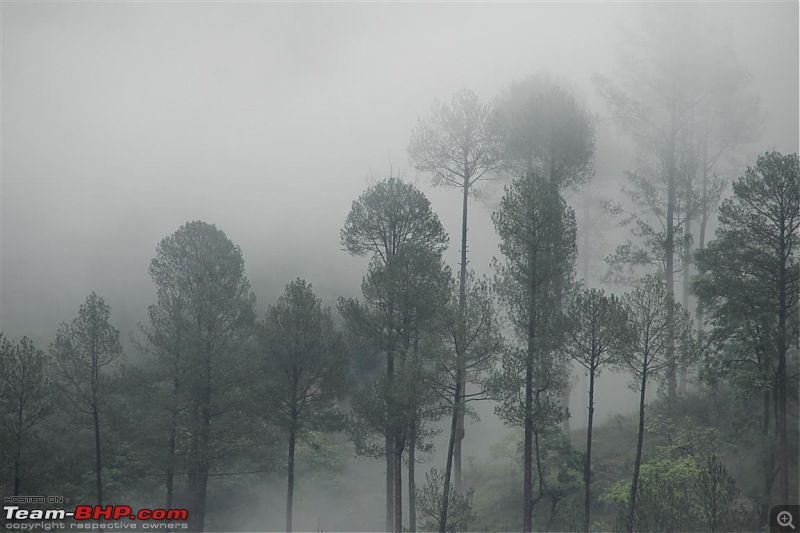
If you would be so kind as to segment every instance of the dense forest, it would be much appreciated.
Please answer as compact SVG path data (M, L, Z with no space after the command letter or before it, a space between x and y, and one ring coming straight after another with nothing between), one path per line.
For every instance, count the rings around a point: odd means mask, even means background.
M434 102L407 133L407 158L419 180L393 169L373 177L338 217L339 247L363 281L355 292L344 287L332 306L314 290L319 280L289 274L279 297L259 307L243 260L247 253L213 220L192 220L162 233L149 262L138 265L152 280L145 320L122 332L111 299L94 290L55 330L34 339L0 333L0 492L4 495L62 495L74 504L187 510L190 531L338 530L439 531L768 531L771 507L800 501L800 258L800 158L773 150L749 157L765 119L748 70L731 47L709 45L702 32L646 17L618 51L616 71L593 74L592 90L604 107L593 110L575 84L545 72L509 81L491 99L465 88ZM609 373L624 377L637 402L603 420L594 415L608 400L597 384ZM491 228L498 250L489 265L472 259L476 210L491 211ZM635 155L613 180L604 174L614 156L603 136L614 132ZM458 232L450 235L429 197L428 190L445 189L458 217ZM503 430L486 437L471 422L488 412L502 421ZM488 439L492 444L477 458L465 446ZM323 266L331 259L316 253L311 261ZM251 231L281 232L280 226Z

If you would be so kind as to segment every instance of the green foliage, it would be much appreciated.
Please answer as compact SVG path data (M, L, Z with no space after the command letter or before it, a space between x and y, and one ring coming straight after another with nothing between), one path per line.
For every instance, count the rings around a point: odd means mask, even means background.
M579 499L572 498L579 490L582 485L583 454L573 448L568 437L557 427L549 427L539 437L541 450L541 460L544 465L542 485L545 499L549 507L547 515L547 531L559 524L565 525L565 521L572 521L566 505L571 504L580 506Z
M795 453L789 452L798 440L798 428L794 422L798 391L797 382L790 373L800 364L800 351L797 347L800 325L799 321L800 265L797 258L798 230L800 226L800 160L796 154L784 155L773 152L762 155L733 185L734 196L723 203L719 210L720 227L707 249L697 253L696 259L700 273L692 283L703 310L708 313L713 328L705 339L704 378L712 387L724 382L733 388L734 398L742 408L737 418L744 433L759 443L757 449L763 463L760 500L760 522L766 522L768 509L772 502L773 466L777 454L780 477L780 501L791 501L796 498L798 482Z
M615 364L619 359L619 354L627 346L631 334L627 327L625 311L619 299L614 295L606 296L604 290L592 289L584 289L575 294L569 301L566 312L566 321L564 325L565 341L564 348L571 358L592 374L599 375L602 366Z
M492 462L474 465L470 470L468 481L475 489L474 506L479 518L479 524L490 530L519 530L521 526L519 511L522 505L522 470L524 458L523 435L521 431L516 430L506 434L501 440L492 445ZM541 462L543 466L541 482L542 494L538 496L533 516L537 529L545 531L571 530L579 527L582 517L573 514L574 509L582 510L580 489L582 481L583 455L572 446L567 435L558 428L548 428L538 435ZM534 483L538 488L540 479L537 471L534 478Z
M418 511L423 522L422 529L426 531L440 531L442 507L444 503L443 497L444 491L444 474L436 469L431 469L426 475L426 479L422 487L418 487L416 494ZM475 522L477 517L473 509L473 500L474 492L471 488L465 493L457 492L451 483L449 494L447 525L445 531L452 532L469 531L471 525Z
M46 449L41 429L57 403L52 381L53 362L51 358L41 350L35 347L29 338L24 337L18 342L11 341L0 333L0 487L4 494L28 494L44 488L39 483L45 468L38 459Z
M638 504L634 519L634 530L645 532L682 531L746 531L747 512L740 502L738 485L715 455L697 457L686 455L676 459L661 457L642 466L637 498ZM630 495L629 483L620 482L605 492L600 498L606 503L615 505L620 512L617 523L617 529L624 529L625 520L622 511L627 508Z
M796 153L786 156L773 152L761 156L754 166L748 168L744 176L734 183L734 197L725 201L720 208L720 225L714 240L710 242L707 249L697 253L697 262L700 273L695 280L693 288L720 333L732 336L734 331L744 328L760 336L776 334L767 322L767 331L763 331L762 321L778 314L780 305L777 298L781 289L791 294L796 294L800 269L795 254L800 217L800 165ZM797 298L787 301L789 315L797 313ZM784 277L779 276L782 268L787 270Z
M647 380L660 380L666 377L667 370L673 365L677 368L685 367L695 360L698 354L691 336L691 323L686 310L681 307L667 291L665 283L651 275L644 279L642 286L625 295L622 300L625 307L628 323L628 329L632 334L628 348L622 351L620 366L632 374L631 387L635 390L640 390L642 378L646 376Z
M490 281L485 278L478 278L473 271L468 271L466 276L463 321L459 320L459 305L460 297L458 287L452 284L449 306L446 310L444 316L450 347L441 351L443 356L439 358L442 374L447 374L453 379L438 384L446 398L452 398L455 391L454 382L456 367L456 354L460 353L465 383L476 384L476 391L464 395L464 402L484 399L491 394L490 375L504 349L504 342L501 331L503 324L497 308L497 297ZM456 342L461 324L464 328L463 343L456 351Z
M558 423L564 415L559 406L559 395L568 380L563 365L557 364L553 351L560 343L561 327L557 287L564 287L571 276L575 255L575 215L559 195L556 187L533 174L508 186L500 210L492 216L501 241L500 248L505 257L505 262L495 262L497 291L506 306L516 333L523 348L508 347L502 355L502 371L493 378L493 386L503 400L497 409L498 414L509 423L521 425L525 415L525 379L527 366L532 365L535 378L534 426L541 428Z
M533 362L535 381L532 392L533 400L530 416L531 416L533 430L541 430L559 424L566 415L560 401L560 395L567 383L568 377L563 366L556 364L552 356L544 354L535 358ZM496 393L502 400L495 408L496 414L509 425L523 426L526 414L525 370L528 358L525 350L510 348L503 353L501 363L503 371L493 377L492 386Z
M741 147L757 137L759 117L758 102L746 89L752 78L742 66L730 47L711 42L702 16L666 3L653 3L640 10L641 17L636 28L623 32L626 43L618 47L620 68L614 80L597 74L593 78L600 94L606 101L615 122L635 143L637 160L635 170L627 173L629 185L621 192L630 199L627 205L615 203L609 206L612 213L620 217L620 225L630 227L635 239L620 246L608 258L608 280L627 284L656 269L657 274L671 278L677 272L689 272L693 222L699 220L702 241L711 211L719 200L725 183L716 176L723 174L723 163Z
M314 294L310 284L298 279L286 286L284 293L275 305L269 307L263 322L258 325L260 348L263 355L263 375L260 381L265 386L264 395L265 413L282 428L333 430L339 426L340 417L335 404L335 398L344 391L347 362L344 341L340 333L335 330L330 310L322 307L321 302Z
M340 490L346 483L344 476L346 472L346 463L348 456L346 452L346 442L343 435L329 432L303 430L298 437L298 443L296 451L297 472L296 477L306 482L300 485L300 491L306 490L310 492L315 490L334 491Z
M78 316L70 324L62 323L51 347L51 352L58 371L58 387L68 403L61 405L80 423L88 424L94 411L99 409L112 391L109 372L112 364L123 354L119 339L119 331L110 324L110 307L105 302L103 298L92 292L80 307Z
M380 181L370 187L353 203L340 234L340 242L351 255L367 255L378 256L384 264L407 244L413 244L431 251L441 252L447 245L448 237L425 195L411 183L404 182L398 178L393 177Z
M418 171L433 173L433 185L442 185L470 190L479 179L499 166L501 162L499 138L491 106L482 102L475 92L463 89L454 93L449 103L435 101L426 119L421 119L411 136L408 149L409 156Z
M659 455L667 457L681 457L687 455L696 457L712 455L721 452L725 446L720 430L712 426L703 424L697 424L688 417L679 420L674 416L669 416L660 403L656 408L652 409L647 424L647 431L660 440L658 447Z
M692 285L703 307L709 314L714 328L710 334L707 366L716 370L709 375L722 375L736 384L738 390L759 391L769 389L773 380L770 360L777 358L776 350L789 350L797 344L790 340L798 337L798 320L790 318L797 316L800 267L796 257L797 230L800 226L800 166L797 155L782 156L776 153L769 153L761 157L734 186L734 198L725 201L720 209L720 225L715 238L696 258L700 273ZM787 330L781 340L778 321L781 313L785 316ZM781 292L789 296L782 305L780 298ZM798 357L796 349L788 355Z
M252 424L241 424L242 413L248 403L244 390L253 380L250 342L253 331L255 296L245 275L241 250L215 225L193 220L160 241L150 265L150 274L157 287L157 303L150 308L150 328L145 330L150 350L161 369L163 399L161 416L169 421L160 427L166 472L167 502L171 500L181 454L186 453L190 529L203 529L208 478L213 469L222 465L230 450L241 446L243 434L250 431Z
M562 342L563 314L563 299L574 269L576 228L574 213L559 194L558 185L532 173L506 187L499 211L493 214L493 222L501 240L500 249L505 258L504 262L495 261L496 283L500 297L505 302L519 345L510 347L503 354L501 369L493 379L493 387L500 401L494 410L506 423L523 427L525 443L524 464L524 529L530 529L534 503L544 497L544 471L539 438L547 429L559 423L566 415L560 404L560 396L568 381L567 367L557 351ZM532 465L534 452L539 480L539 496L533 499Z
M413 425L417 425L416 431L423 435L422 421L440 416L438 397L433 385L442 371L440 364L445 353L442 343L444 327L448 319L448 302L452 285L452 278L439 253L409 242L385 263L373 259L362 283L363 303L356 300L341 300L339 308L351 338L356 337L366 340L368 345L392 357L392 375L382 371L371 383L366 384L354 393L351 404L353 414L349 431L359 452L371 456L380 455L380 438L390 432L406 431Z
M504 162L509 171L516 175L536 172L561 188L583 184L592 178L595 143L594 127L590 113L581 105L565 84L545 75L541 74L513 82L501 93L495 104L496 117L495 125L499 130Z
M696 495L697 517L704 530L711 532L744 530L745 520L747 514L744 506L739 501L740 491L736 483L720 460L714 455L710 455L701 465L698 473L694 481L694 491Z
M523 474L522 432L519 427L505 433L501 439L490 446L490 461L484 462L475 461L471 462L467 477L467 484L475 489L473 500L473 506L478 518L475 529L494 531L519 531L522 523L519 511L523 504L522 492Z
M353 393L348 431L355 444L358 453L373 456L381 455L381 438L390 435L398 441L400 448L410 429L422 435L424 418L437 417L440 411L435 408L436 398L431 385L441 351L440 341L446 322L453 279L441 256L448 239L429 202L417 188L396 178L389 178L372 186L354 203L341 232L341 242L350 253L357 255L372 254L372 259L362 283L363 300L341 299L339 305L351 346L359 345L387 355L387 369Z
M178 388L187 392L190 400L198 400L191 394L199 394L198 387L204 387L213 374L214 400L236 390L235 383L243 378L232 361L243 356L241 349L252 333L255 299L244 271L244 261L240 248L230 241L226 235L214 225L199 221L185 223L173 234L164 238L159 244L150 266L150 274L158 289L158 303L150 308L150 329L146 331L153 351L165 366L172 367L165 379L178 381Z
M558 308L555 301L557 291L547 289L559 286L565 288L571 277L576 253L575 237L576 229L574 212L559 194L558 188L536 175L532 174L514 181L511 186L506 187L500 210L493 214L493 222L501 241L499 248L506 260L494 263L497 274L496 282L498 294L508 307L512 323L521 338L527 338L529 321L533 319L540 323L537 342L540 350L547 351L557 341L555 316L551 311Z

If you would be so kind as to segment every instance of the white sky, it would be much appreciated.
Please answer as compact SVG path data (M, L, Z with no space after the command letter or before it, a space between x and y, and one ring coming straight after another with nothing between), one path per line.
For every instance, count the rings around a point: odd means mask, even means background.
M459 196L452 191L436 189L410 168L405 151L410 131L436 98L447 100L455 89L470 87L488 100L512 80L545 70L573 81L594 112L604 113L589 81L592 72L613 73L619 28L635 22L636 6L630 3L312 3L1 3L2 19L2 293L0 329L14 336L31 335L48 343L59 321L71 319L90 290L104 294L125 336L156 296L146 272L158 241L192 218L214 222L243 248L249 276L262 309L296 276L306 277L330 304L340 294L354 294L365 266L340 250L339 230L351 203L367 185L366 175L385 176L391 166L418 180L451 234L450 262L455 266L459 226ZM754 78L770 120L754 153L770 147L793 152L798 145L798 3L707 3L718 32L731 37ZM475 203L470 226L472 267L485 272L496 248L488 210ZM613 145L616 140L604 137L598 145Z

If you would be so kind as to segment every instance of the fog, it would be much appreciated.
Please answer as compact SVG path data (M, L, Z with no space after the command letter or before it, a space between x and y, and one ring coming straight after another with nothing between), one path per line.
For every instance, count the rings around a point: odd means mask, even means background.
M399 173L423 189L450 235L447 263L457 269L461 200L458 191L433 187L428 176L414 171L406 153L410 132L436 99L448 100L454 91L467 87L489 101L511 81L544 71L569 82L597 119L596 175L592 189L605 198L617 197L633 158L630 143L610 122L609 113L590 80L593 72L614 76L623 28L636 27L639 4L619 2L531 3L428 3L88 2L0 3L2 19L2 113L0 331L14 339L26 335L46 349L60 322L71 320L89 292L97 290L111 307L111 320L127 340L157 296L147 270L158 242L190 219L216 223L242 250L260 314L279 296L285 284L299 276L309 281L326 305L335 306L338 296L357 296L368 260L349 256L339 244L339 232L352 202L373 180ZM798 3L790 2L680 4L687 17L706 17L712 38L726 40L754 78L750 88L760 99L764 120L759 140L737 154L744 164L766 150L798 151ZM490 261L499 253L490 215L505 182L490 183L483 198L472 202L469 227L470 268L491 276ZM488 447L508 432L486 403L478 407L482 421L468 423L464 455L488 459ZM613 413L635 411L637 395L626 388L627 377L611 373L601 378L597 418L603 422ZM382 462L354 461L374 501L365 530L382 527ZM337 504L298 502L298 528L318 528L312 508L336 510ZM612 223L603 230L609 254L628 232ZM260 525L242 524L240 528L281 528L281 503ZM572 399L573 425L585 423L584 398L576 393ZM282 502L282 478L275 478L276 488L254 487ZM319 527L333 530L358 527L333 517ZM602 256L591 259L597 285L604 269ZM433 462L441 465L445 440L441 436ZM569 201L579 207L579 194Z

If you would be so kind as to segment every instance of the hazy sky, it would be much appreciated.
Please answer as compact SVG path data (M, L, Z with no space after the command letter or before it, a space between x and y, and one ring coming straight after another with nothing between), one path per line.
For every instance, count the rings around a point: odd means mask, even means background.
M156 295L147 273L157 242L188 220L201 219L218 224L244 252L248 273L262 311L295 276L306 277L330 305L339 294L354 295L366 263L341 251L338 232L353 200L366 188L368 174L383 178L391 167L417 182L429 196L451 236L450 262L455 267L461 198L453 191L433 188L409 166L405 150L411 130L435 99L448 99L454 91L467 86L488 100L511 81L545 70L570 80L594 113L606 114L589 80L593 71L613 75L620 28L635 25L638 6L630 3L392 3L62 3L2 2L2 260L0 329L15 338L28 333L45 348L60 321L71 319L91 289L103 295L112 308L112 319L127 337ZM711 14L709 31L729 38L754 78L752 89L759 94L768 117L761 139L747 154L769 149L798 150L798 3L706 3L701 8ZM496 245L488 209L473 203L470 231L471 266L485 273ZM598 139L598 150L618 142L608 137Z

